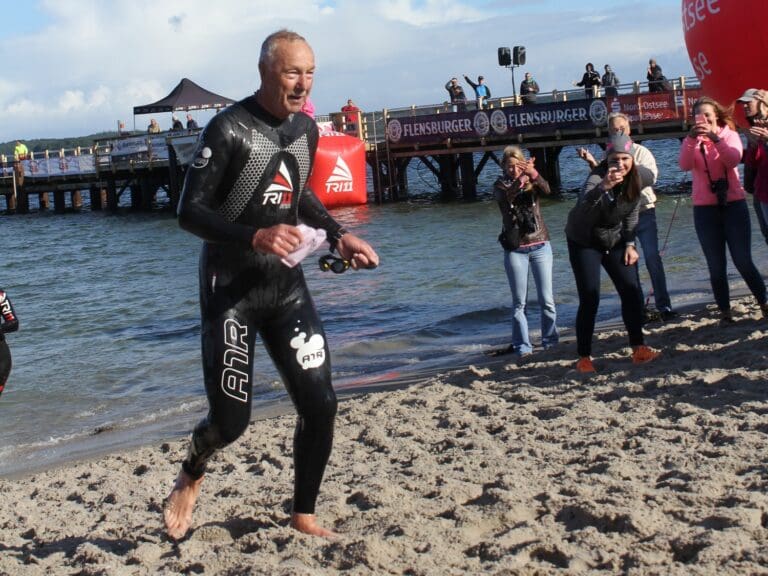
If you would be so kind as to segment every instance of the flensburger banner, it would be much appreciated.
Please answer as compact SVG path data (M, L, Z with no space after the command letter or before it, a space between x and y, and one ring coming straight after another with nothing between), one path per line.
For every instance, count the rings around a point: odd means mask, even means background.
M387 124L387 137L391 146L442 143L449 139L499 139L525 133L552 134L557 130L587 130L597 127L606 128L608 115L612 112L621 112L627 115L632 122L661 122L685 118L692 104L701 94L700 89L648 94L630 94L608 99L580 100L507 107L489 110L391 118Z
M532 132L553 132L558 129L580 129L606 125L608 110L604 101L597 99L507 107L499 109L398 118L391 118L387 125L387 137L391 144L437 143L452 138L504 137L513 134Z

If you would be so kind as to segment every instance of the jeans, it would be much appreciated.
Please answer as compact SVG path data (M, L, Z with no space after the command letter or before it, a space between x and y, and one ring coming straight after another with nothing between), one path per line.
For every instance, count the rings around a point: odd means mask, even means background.
M620 296L622 317L628 332L630 345L635 346L644 344L642 329L642 292L640 288L636 265L626 266L624 260L625 248L623 242L606 252L576 244L569 240L568 245L570 262L574 273L579 300L576 321L577 351L579 356L590 356L596 316L599 307L601 266L606 270Z
M553 257L550 241L543 243L504 252L504 263L513 299L513 325L512 346L518 354L526 354L532 352L526 313L527 308L528 274L529 266L532 272L536 287L541 319L541 340L544 348L557 344L559 336L556 324L556 310L553 295L552 275Z
M748 205L744 199L727 204L725 208L714 206L694 206L693 212L695 229L709 269L710 279L716 303L721 311L730 310L729 289L727 274L726 245L727 246L734 264L759 304L766 303L766 285L761 275L752 261L751 250L751 231Z
M659 312L672 309L666 281L665 273L658 245L658 234L655 208L650 208L640 212L639 219L636 230L636 235L641 247L646 266L651 280L656 308Z

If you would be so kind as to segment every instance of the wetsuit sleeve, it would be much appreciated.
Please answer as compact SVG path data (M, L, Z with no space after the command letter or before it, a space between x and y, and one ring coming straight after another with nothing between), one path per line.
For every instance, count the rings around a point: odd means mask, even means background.
M311 189L305 188L301 195L299 202L298 209L299 218L305 223L316 228L321 228L325 230L332 246L334 245L334 241L339 239L345 231L341 225L332 218L326 209Z
M2 315L2 324L0 324L0 332L4 334L17 331L20 326L11 302L7 295L4 291L0 290L0 312Z
M178 207L178 219L181 227L209 242L220 243L236 243L250 245L253 236L257 229L251 226L228 221L218 209L233 183L230 167L233 157L237 153L234 132L228 129L227 121L215 122L216 117L205 129L200 138L195 159L188 168Z

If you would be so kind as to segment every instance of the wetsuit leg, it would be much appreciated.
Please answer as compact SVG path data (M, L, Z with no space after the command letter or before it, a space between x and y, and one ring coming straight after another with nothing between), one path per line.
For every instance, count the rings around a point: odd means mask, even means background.
M11 370L12 365L11 354L7 343L4 339L0 341L0 395L4 389L6 382Z
M294 438L294 460L295 470L294 493L294 513L313 514L325 468L331 452L337 403L331 380L331 371L329 351L324 330L305 285L299 297L264 324L261 335L267 349L282 377L287 390L296 408L298 417Z
M233 442L245 431L250 421L252 400L253 351L256 331L247 290L236 278L226 283L222 281L216 286L217 275L201 270L201 336L204 379L209 405L208 415L195 427L188 455L182 465L186 473L196 479L203 475L206 463L216 451Z

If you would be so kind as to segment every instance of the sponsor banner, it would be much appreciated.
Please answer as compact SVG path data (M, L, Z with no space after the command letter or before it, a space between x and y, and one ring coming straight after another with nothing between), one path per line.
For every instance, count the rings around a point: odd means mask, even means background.
M700 89L669 92L622 95L615 98L583 99L567 102L558 102L506 107L492 110L438 114L393 118L387 122L387 138L391 145L404 145L442 143L448 139L461 140L473 140L481 138L508 138L517 134L534 133L545 134L570 130L586 130L607 125L607 116L612 112L622 112L628 115L633 122L649 122L682 119L700 94Z
M393 144L408 144L433 142L441 142L449 138L456 139L474 139L482 137L501 137L530 132L549 132L566 129L587 129L592 127L605 125L608 112L605 102L600 99L506 107L497 109L472 112L464 112L390 119L387 125L387 138Z
M124 157L136 156L142 159L147 159L151 152L151 159L167 160L169 158L167 144L165 135L159 136L145 136L143 135L111 141L111 150L110 154L112 158L117 159Z
M27 160L23 161L25 176L32 178L46 178L64 176L73 176L83 174L91 174L96 173L94 155L81 155L75 156L56 157Z

